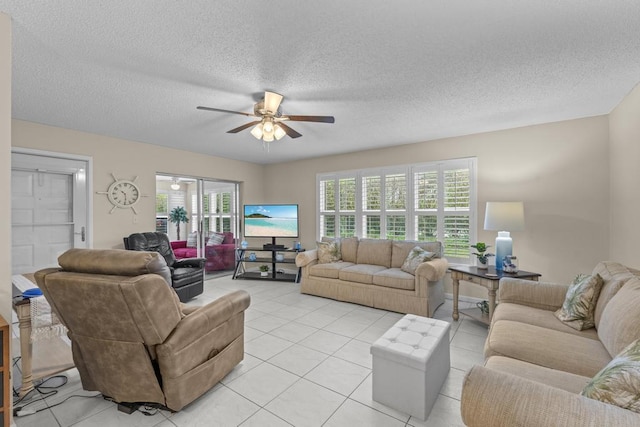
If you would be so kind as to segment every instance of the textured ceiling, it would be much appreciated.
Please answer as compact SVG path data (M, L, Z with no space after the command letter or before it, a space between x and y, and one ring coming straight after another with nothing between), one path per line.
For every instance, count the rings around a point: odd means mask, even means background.
M538 0L322 1L177 1L173 0L49 1L0 0L0 10L13 17L13 114L14 118L257 163L279 162L609 113L640 80L640 3L636 0ZM304 137L273 142L268 154L247 130L233 135L224 132L252 120L248 117L195 110L198 105L249 112L265 89L284 94L283 114L335 115L336 124L290 123Z

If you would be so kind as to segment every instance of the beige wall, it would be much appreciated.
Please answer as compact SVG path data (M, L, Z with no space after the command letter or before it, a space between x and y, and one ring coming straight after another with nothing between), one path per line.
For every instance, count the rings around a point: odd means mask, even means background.
M526 228L525 232L514 232L514 251L520 258L521 268L542 273L545 280L568 281L577 273L590 271L596 262L609 257L609 168L608 163L609 117L596 117L433 141L337 156L265 166L207 156L140 143L17 120L13 120L13 146L89 156L94 160L93 181L93 195L94 247L122 247L121 238L132 232L154 228L154 198L150 197L141 200L136 224L132 212L123 210L108 213L111 208L105 196L94 193L105 190L112 181L110 174L129 179L137 176L143 193L153 196L155 189L155 173L159 171L180 175L201 176L242 182L243 202L261 203L297 202L301 209L301 239L305 247L313 247L315 239L315 173L411 163L474 156L478 157L478 240L493 242L496 234L482 230L485 201L521 200L525 202ZM464 286L462 294L483 297L483 291L473 286Z
M11 21L8 15L0 13L0 190L4 195L11 194L10 152L11 148L11 30ZM5 218L0 224L0 313L10 324L11 320L11 226L10 218L11 216L11 203L3 203L0 207L0 218Z
M13 120L13 146L17 147L88 156L93 159L93 248L123 248L122 238L134 232L155 230L155 176L157 172L188 176L214 178L241 182L241 192L247 200L263 202L262 190L264 169L261 165L209 156L93 134L17 120ZM132 179L136 177L142 193L149 196L141 199L136 206L137 216L129 209L117 209L110 214L111 206L106 195L96 194L96 191L105 191L113 181L111 173L120 179Z
M315 247L315 181L317 173L423 162L474 156L478 158L478 240L488 242L494 242L496 233L483 231L485 202L490 201L523 200L525 205L526 231L512 233L514 240L514 253L520 257L520 269L543 273L544 280L569 282L577 273L590 271L597 262L608 257L609 242L608 237L609 219L608 196L608 116L595 117L414 144L267 166L266 171L266 199L275 202L298 202L301 207L301 239L305 247ZM472 289L464 292L483 296L482 290L478 293Z
M639 245L640 241L640 229L638 212L640 212L640 87L638 84L632 91L609 115L610 127L610 173L611 217L611 235L610 258L640 269Z

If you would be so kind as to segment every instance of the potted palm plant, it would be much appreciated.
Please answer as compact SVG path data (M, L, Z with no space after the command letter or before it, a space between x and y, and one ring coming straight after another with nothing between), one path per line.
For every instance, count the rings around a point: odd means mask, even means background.
M479 242L474 245L469 245L477 251L473 253L477 258L478 262L477 267L481 269L487 269L488 265L489 257L496 256L492 253L486 252L490 246L482 242Z
M177 240L180 240L180 222L188 223L189 221L185 208L181 206L172 209L170 213L168 218L170 222L176 224Z
M259 267L259 268L262 277L266 277L268 276L269 266L265 264L264 264Z

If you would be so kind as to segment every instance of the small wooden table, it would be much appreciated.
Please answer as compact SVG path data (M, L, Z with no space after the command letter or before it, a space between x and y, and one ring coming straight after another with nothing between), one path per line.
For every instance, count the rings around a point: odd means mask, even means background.
M481 269L477 267L460 265L462 266L449 266L453 283L453 319L457 321L459 318L459 312L488 325L492 318L496 303L496 294L499 287L499 282L502 277L509 277L537 281L541 274L522 270L515 273L506 273L502 271L496 271L494 267L490 267L487 269ZM467 281L484 287L488 289L489 305L489 314L487 315L482 313L479 308L474 308L458 310L459 280Z

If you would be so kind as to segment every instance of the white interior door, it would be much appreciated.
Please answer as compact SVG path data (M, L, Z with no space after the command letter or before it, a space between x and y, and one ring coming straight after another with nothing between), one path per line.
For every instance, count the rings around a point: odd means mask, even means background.
M87 174L88 160L70 159L12 152L12 275L36 271L42 268L56 266L58 256L67 250L74 247L84 248L89 247Z

